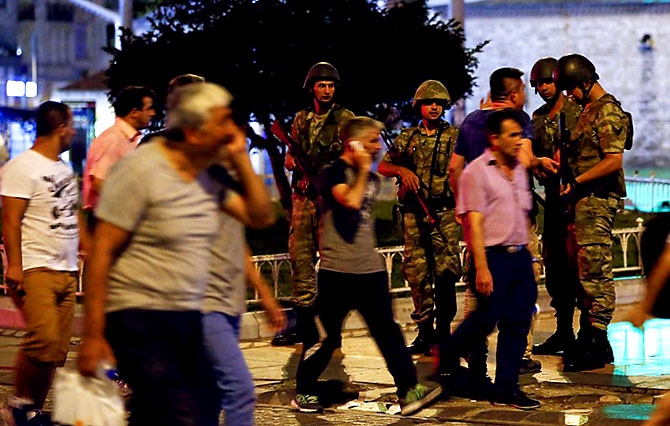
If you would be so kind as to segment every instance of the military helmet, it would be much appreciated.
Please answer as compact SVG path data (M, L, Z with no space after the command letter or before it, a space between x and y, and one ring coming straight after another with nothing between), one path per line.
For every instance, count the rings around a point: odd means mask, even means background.
M418 101L429 100L439 100L444 101L444 105L445 109L451 107L451 101L450 96L445 86L440 82L436 80L427 80L420 85L417 89L412 103L412 107L415 107Z
M594 64L584 56L577 54L568 54L561 57L558 61L554 74L554 79L559 90L564 90L568 88L583 84L587 81L595 82L599 79Z
M538 80L553 79L553 73L556 67L558 60L552 57L544 57L537 60L533 66L530 73L530 81L531 87L536 87Z
M339 74L336 68L331 64L327 62L318 62L311 67L305 79L303 87L305 89L309 89L313 83L314 80L333 80L336 84L340 82Z

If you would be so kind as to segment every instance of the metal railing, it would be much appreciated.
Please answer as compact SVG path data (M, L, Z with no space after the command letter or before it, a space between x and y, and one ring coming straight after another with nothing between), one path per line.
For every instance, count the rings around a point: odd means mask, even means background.
M616 229L612 232L621 248L620 256L615 257L615 266L613 270L616 275L638 276L643 274L642 263L640 257L640 239L644 228L642 219L638 217L636 227ZM288 300L289 296L280 295L280 288L290 289L290 264L288 252L279 254L261 255L251 257L256 269L262 273L268 283L273 286L275 296L280 299ZM394 246L392 247L382 247L377 249L384 259L387 271L390 293L404 293L410 290L407 282L401 278L400 268L404 246ZM83 257L79 257L81 265L77 293L80 297L84 294L82 279ZM252 304L260 302L258 293L251 293L247 299L247 303ZM3 271L6 264L6 257L4 249L4 245L0 245L0 252L3 263ZM460 243L461 251L460 256L462 262L465 252L465 243ZM7 289L3 281L0 287L6 294ZM457 283L458 288L465 285L462 280ZM541 277L544 278L544 267L542 263ZM635 259L630 259L632 254Z
M613 232L616 243L621 249L621 253L614 258L615 265L613 269L615 276L642 276L643 270L640 255L640 240L644 227L642 218L636 218L637 227L615 229ZM290 261L287 253L271 255L254 256L253 260L257 270L265 271L264 275L274 289L275 296L281 299L288 299L288 296L282 296L278 293L282 283L280 280L282 268L290 272ZM377 251L383 256L386 266L390 293L404 293L410 291L408 283L401 278L399 266L402 261L404 246L379 247ZM465 252L465 242L460 242L461 251L460 256L462 262ZM248 299L248 303L259 303L258 294ZM541 262L541 279L545 277L544 266ZM461 280L457 283L457 287L461 287L466 284ZM542 243L540 239L540 253Z
M627 193L628 197L625 199L626 209L630 210L647 212L670 211L670 180L666 179L658 179L654 177L643 178L636 174L625 178Z

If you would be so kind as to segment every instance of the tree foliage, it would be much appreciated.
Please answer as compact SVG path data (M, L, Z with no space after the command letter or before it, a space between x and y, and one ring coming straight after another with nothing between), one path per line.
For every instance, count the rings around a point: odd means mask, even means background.
M156 0L150 20L153 29L138 37L127 31L122 35L121 49L107 49L113 56L107 75L111 99L125 85L136 84L151 86L164 100L168 82L176 75L191 73L202 75L208 81L223 85L234 94L239 121L246 124L251 116L268 130L273 119L286 123L295 112L312 103L309 93L303 89L304 78L313 64L323 61L331 62L338 70L341 80L335 100L358 114L367 114L386 122L390 105L400 111L403 121L415 120L410 104L416 88L426 79L435 79L444 83L454 101L472 94L475 70L478 63L476 56L488 42L484 42L472 48L466 48L463 27L454 20L444 21L431 14L424 0L398 4L387 11L369 0ZM282 204L288 212L291 208L291 192L283 165L286 148L271 137L265 138L248 128L252 144L268 152Z
M371 111L379 104L396 105L405 110L419 84L427 79L436 79L443 82L454 100L472 95L478 54L487 42L466 49L463 29L455 20L444 21L431 14L424 0L399 4L385 11L368 0L212 0L204 2L188 0L161 0L156 2L150 21L152 29L144 35L135 36L129 32L124 33L120 50L110 49L113 57L108 73L110 97L127 84L151 85L163 98L169 80L176 75L186 73L201 74L209 81L221 83L234 94L242 111L251 112L262 123L272 114L288 117L309 103L311 99L302 88L304 78L311 65L320 61L331 62L338 70L342 80L336 101L359 114Z

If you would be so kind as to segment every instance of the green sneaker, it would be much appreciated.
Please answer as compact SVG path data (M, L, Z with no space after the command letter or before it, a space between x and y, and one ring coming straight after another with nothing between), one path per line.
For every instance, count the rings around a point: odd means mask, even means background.
M295 410L306 413L315 413L323 411L323 406L319 402L318 397L314 395L302 394L296 394L294 398L291 400L290 405Z
M431 390L427 387L421 384L418 384L409 390L404 398L399 398L399 403L401 410L401 415L405 416L413 414L429 404L441 394L442 388L439 386Z

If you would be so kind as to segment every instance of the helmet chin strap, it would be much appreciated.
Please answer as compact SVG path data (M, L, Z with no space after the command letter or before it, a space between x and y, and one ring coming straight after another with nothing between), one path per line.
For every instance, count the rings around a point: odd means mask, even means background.
M584 93L584 101L586 104L590 93L590 92L592 89L594 85L595 84L591 84L588 90L586 88L586 84L587 83L583 82L581 84L580 90L581 88L583 95Z

